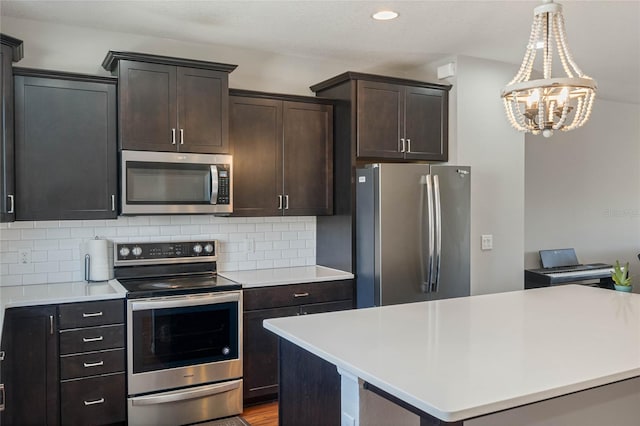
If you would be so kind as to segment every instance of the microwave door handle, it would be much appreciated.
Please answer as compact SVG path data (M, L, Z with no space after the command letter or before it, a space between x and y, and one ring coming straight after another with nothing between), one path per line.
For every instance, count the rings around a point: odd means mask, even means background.
M210 181L211 185L210 200L210 204L217 204L217 200L219 187L218 170L216 165L210 165Z

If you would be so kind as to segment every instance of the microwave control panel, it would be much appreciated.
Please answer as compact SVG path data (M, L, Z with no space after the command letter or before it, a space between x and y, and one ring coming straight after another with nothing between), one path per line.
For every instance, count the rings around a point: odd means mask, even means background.
M216 203L219 204L230 204L230 175L227 166L218 166L218 191Z

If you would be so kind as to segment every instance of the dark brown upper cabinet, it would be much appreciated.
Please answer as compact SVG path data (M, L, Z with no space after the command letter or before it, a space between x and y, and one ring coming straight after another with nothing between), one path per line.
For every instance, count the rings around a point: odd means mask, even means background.
M11 222L15 220L15 189L14 166L14 98L12 63L20 60L23 56L23 42L19 40L4 34L0 34L0 113L2 130L0 136L0 222Z
M352 82L354 90L351 101L354 109L356 130L354 139L357 159L366 160L379 160L402 161L406 160L443 161L448 160L448 93L450 86L427 83L410 80L349 72L311 87L320 96L331 97L330 93L332 89L348 81Z
M16 195L15 200L16 220L116 219L117 173L116 116L116 82L115 78L15 68L15 155Z
M234 65L135 53L110 51L103 62L103 67L118 77L119 91L119 127L120 149L132 150L203 153L228 153L228 74L235 69Z
M234 162L234 216L329 215L333 213L333 108L331 103L312 98L236 90L232 90L230 98L230 139Z

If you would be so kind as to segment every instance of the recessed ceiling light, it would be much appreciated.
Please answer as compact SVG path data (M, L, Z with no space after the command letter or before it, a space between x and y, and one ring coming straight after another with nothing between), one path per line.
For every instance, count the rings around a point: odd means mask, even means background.
M376 20L389 20L394 19L398 17L398 13L393 11L387 10L383 10L385 11L380 11L372 15L372 18Z

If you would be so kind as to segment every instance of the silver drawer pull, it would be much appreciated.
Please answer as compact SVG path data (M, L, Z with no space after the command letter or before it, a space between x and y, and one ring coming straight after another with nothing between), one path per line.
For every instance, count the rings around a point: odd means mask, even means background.
M309 293L307 292L303 292L305 293L294 293L294 298L305 297L309 296Z
M103 360L98 362L92 363L83 363L84 367L87 368L92 367L103 366L104 364Z
M103 314L103 312L96 312L92 313L84 313L82 314L83 318L96 317L102 316Z
M97 404L101 404L105 402L104 398L99 398L101 399L90 401L83 401L85 406L88 406Z
M101 341L103 340L103 336L98 336L100 337L88 338L84 338L82 339L84 343L93 342Z

